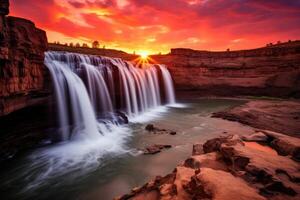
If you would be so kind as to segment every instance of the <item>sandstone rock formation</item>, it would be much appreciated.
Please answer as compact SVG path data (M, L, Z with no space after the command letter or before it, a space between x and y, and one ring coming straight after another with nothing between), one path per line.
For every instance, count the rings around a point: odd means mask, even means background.
M153 59L160 63L166 64L172 75L175 84L175 88L180 91L197 91L197 94L204 96L209 95L225 96L242 95L267 96L289 96L300 97L300 41L285 43L268 47L250 50L221 52L198 51L189 49L172 49L169 55L153 56Z
M40 132L49 127L50 121L47 114L49 109L45 103L47 99L43 97L49 93L45 91L45 82L49 82L46 69L44 65L44 53L47 49L47 40L45 31L38 29L31 21L24 19L15 17L7 16L9 12L9 0L1 0L0 3L0 118L0 148L0 162L12 157L16 154L39 144L47 136L46 131Z
M210 199L215 200L230 200L234 199L249 200L259 200L274 199L278 200L299 199L300 195L300 187L299 183L300 173L299 171L300 165L297 161L292 160L290 156L279 156L272 148L270 142L279 139L285 143L291 142L289 136L270 132L265 135L266 138L271 134L273 138L263 145L256 143L243 142L240 137L231 135L210 140L203 145L203 151L208 153L197 155L193 155L184 162L176 167L173 172L163 177L158 176L154 180L147 183L144 186L135 188L130 193L115 199L126 200L128 199L133 200L145 199L150 200L167 199L190 200L188 199L206 200ZM300 148L300 139L294 138L295 149Z
M266 129L291 135L296 137L300 137L300 103L297 101L266 101L258 100L256 101L251 101L246 104L230 109L213 114L213 117L216 117L239 122L253 127L262 129Z
M44 87L45 75L46 71L44 65L44 53L47 49L47 40L45 31L39 29L35 27L34 23L28 20L11 16L7 17L9 10L9 2L6 0L1 0L0 13L0 116L5 115L14 111L35 103L35 97L40 95Z

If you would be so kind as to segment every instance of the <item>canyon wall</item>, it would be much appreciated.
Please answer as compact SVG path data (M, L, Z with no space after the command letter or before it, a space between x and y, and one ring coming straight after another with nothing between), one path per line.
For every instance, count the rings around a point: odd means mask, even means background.
M47 49L47 39L45 31L38 29L31 21L24 19L15 17L7 16L9 12L9 0L1 0L0 11L0 116L4 115L36 103L41 99L37 97L43 96L44 86L46 74L47 72L43 63L44 61L44 53Z
M295 41L257 49L249 50L219 52L199 51L188 49L172 49L170 54L166 55L152 56L156 61L167 65L172 74L177 91L195 91L200 95L226 95L224 96L241 95L268 96L285 97L300 97L300 41Z

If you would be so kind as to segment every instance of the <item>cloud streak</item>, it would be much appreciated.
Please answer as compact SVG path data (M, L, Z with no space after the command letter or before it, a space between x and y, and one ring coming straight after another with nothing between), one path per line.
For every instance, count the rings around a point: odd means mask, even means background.
M253 48L262 46L270 42L274 42L278 40L299 39L300 31L300 0L274 0L270 1L260 0L175 0L169 1L151 0L29 0L11 0L11 14L27 18L35 22L39 27L47 30L49 41L59 40L63 43L73 41L90 42L96 39L108 47L121 49L129 52L143 50L154 52L168 52L171 47L183 47L201 49L216 50Z

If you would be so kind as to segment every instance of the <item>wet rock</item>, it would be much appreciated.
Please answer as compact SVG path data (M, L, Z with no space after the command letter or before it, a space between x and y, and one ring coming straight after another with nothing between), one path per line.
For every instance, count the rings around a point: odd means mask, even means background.
M119 120L118 121L122 124L128 124L129 122L127 115L123 112L119 111L117 111L116 114Z
M175 135L178 134L174 131L171 131L170 134L171 135Z
M155 129L154 125L152 124L148 124L147 126L146 124L145 130L150 131L154 131Z
M152 133L157 134L164 134L175 135L178 134L174 131L163 129L159 129L161 128L156 127L152 124L148 124L147 126L146 124L145 130L146 130Z
M154 145L152 145L147 147L143 150L144 154L155 154L161 152L162 149L167 149L172 147L172 145L164 144L166 145L156 144Z

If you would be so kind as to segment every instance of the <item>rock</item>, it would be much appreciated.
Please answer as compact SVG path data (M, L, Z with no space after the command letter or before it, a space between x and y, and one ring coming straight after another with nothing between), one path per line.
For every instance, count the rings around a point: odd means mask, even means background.
M197 179L201 182L203 186L205 191L211 194L213 200L230 200L234 199L245 200L266 200L266 198L258 194L256 190L248 185L244 180L237 177L235 177L231 174L220 170L216 170L208 168L202 168L199 174L197 175Z
M300 162L300 147L295 147L292 153L292 158L297 161Z
M268 138L264 133L260 132L255 132L257 133L250 134L252 135L242 136L242 140L247 141L263 142L267 142Z
M226 165L222 160L222 159L221 155L217 152L210 152L212 153L208 153L200 155L196 155L191 157L186 160L185 159L184 166L187 167L192 168L196 170L203 167L208 168L210 168L218 170L228 171L228 169Z
M231 135L226 137L215 138L206 142L206 151L213 151L211 152L192 156L186 160L183 164L178 165L173 172L164 177L159 177L154 180L147 183L142 188L123 196L120 199L198 199L229 200L234 199L249 200L258 199L256 200L277 199L299 199L300 193L299 179L300 180L299 164L288 157L284 157L267 151L265 149L255 145L249 147L248 143L256 143L250 142L243 143L237 135ZM271 132L270 134L277 138L286 139L290 139L289 136L275 134Z
M143 150L144 154L155 154L161 152L162 149L167 149L172 147L172 145L167 145L169 144L164 145L158 144L154 144L156 145L152 145L145 148L145 150Z
M9 0L1 0L0 7L0 16L3 15L8 15L9 13Z
M210 153L216 151L218 151L221 145L225 140L225 138L215 138L210 140L209 140L204 143L203 148L204 153Z
M174 131L171 131L170 134L171 135L175 135L178 134Z
M44 65L44 53L49 48L45 31L38 29L33 22L25 19L9 16L9 0L0 0L0 131L6 136L0 142L0 161L5 160L19 153L24 153L24 151L37 146L48 136L46 129L53 125L53 118L49 117L50 114L48 104L51 103L50 93L51 83L48 71ZM52 134L51 138L56 134Z
M203 148L203 144L194 144L193 147L192 153L193 157L195 155L200 155L204 153Z
M148 124L147 126L146 124L145 130L146 130L152 133L157 134L165 134L176 135L176 133L177 132L164 129L161 129L157 127L156 127L152 124Z
M128 124L129 122L128 118L126 114L120 111L117 111L116 114L119 119L118 121L122 124Z
M265 130L261 130L261 132L262 132L270 138L270 146L275 149L278 153L279 154L285 156L290 155L294 157L297 161L297 157L299 154L297 153L299 148L300 148L300 139L283 134L271 131Z
M184 92L192 91L198 95L205 96L264 96L287 97L291 96L300 97L300 84L299 79L300 69L299 62L300 54L298 50L300 45L299 40L291 43L284 43L280 45L274 45L271 47L265 47L257 49L225 52L227 51L220 52L202 51L187 49L171 49L171 54L152 57L159 63L167 65L170 71L177 91Z
M48 42L47 41L46 32L35 27L34 23L28 20L9 16L2 19L4 24L1 31L0 50L0 66L1 64L0 73L0 116L6 115L12 112L35 104L36 97L42 96L47 93L49 85L45 85L48 81L49 77L47 76L48 72L44 64L44 53L47 49ZM5 0L3 5L1 0L1 6L7 4Z
M145 130L150 131L154 131L155 129L154 125L152 124L148 124L147 126L146 124Z
M251 126L255 128L266 130L270 130L276 132L284 133L288 135L296 137L300 137L300 118L297 117L300 116L300 102L296 101L267 101L258 100L254 101L251 101L243 105L213 114L212 117L222 118L227 120L240 122L240 123Z
M239 143L243 144L239 136L237 135L227 135L229 136L216 138L206 141L203 146L203 150L205 153L209 153L217 151L219 151L222 144L225 143L230 146Z

